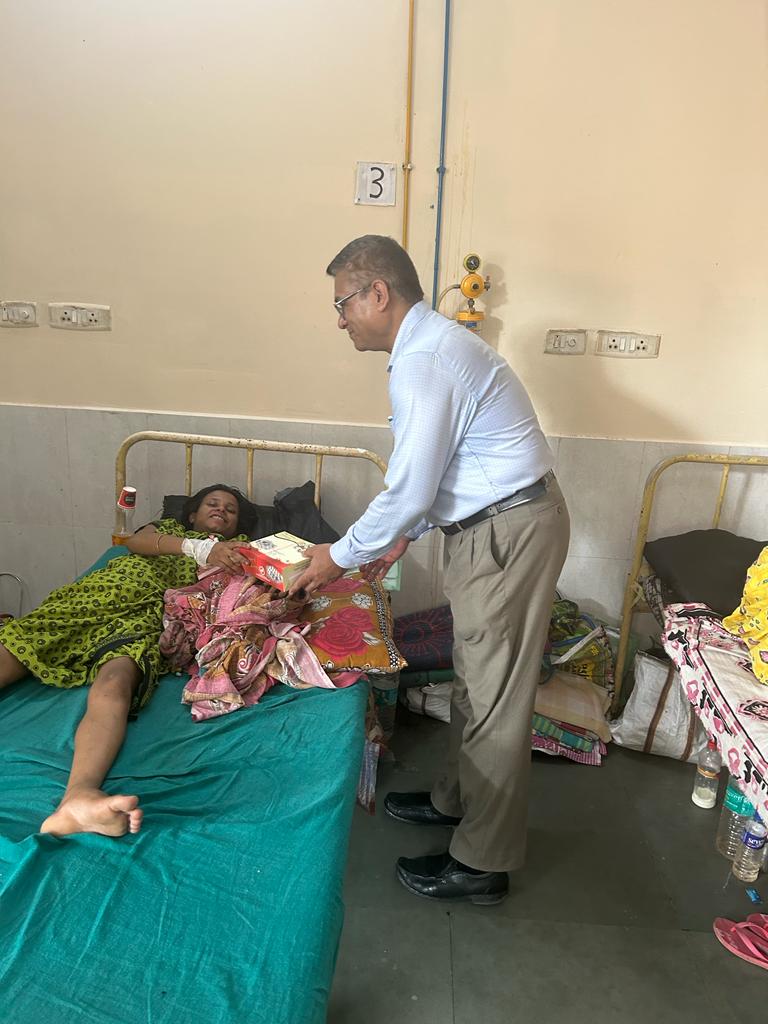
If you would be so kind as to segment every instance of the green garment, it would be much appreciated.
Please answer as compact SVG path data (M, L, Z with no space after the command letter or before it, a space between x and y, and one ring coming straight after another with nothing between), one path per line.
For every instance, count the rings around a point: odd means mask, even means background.
M68 689L92 682L98 669L109 660L124 656L132 658L144 674L131 711L146 704L159 676L169 670L157 646L162 629L163 599L166 590L187 586L195 582L197 566L193 558L177 555L150 556L128 554L113 559L100 569L52 592L38 608L0 629L0 643L45 684ZM154 524L159 533L176 537L205 538L208 534L187 530L175 519L165 519Z

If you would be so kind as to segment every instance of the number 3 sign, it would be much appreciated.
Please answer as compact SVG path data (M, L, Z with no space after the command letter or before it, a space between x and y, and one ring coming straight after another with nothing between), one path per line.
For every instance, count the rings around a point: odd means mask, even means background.
M355 200L356 204L395 206L396 176L396 165L392 163L383 163L357 162L357 170Z

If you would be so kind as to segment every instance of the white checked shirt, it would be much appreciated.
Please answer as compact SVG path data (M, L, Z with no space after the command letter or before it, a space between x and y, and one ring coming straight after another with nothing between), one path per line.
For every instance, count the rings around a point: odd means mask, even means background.
M457 522L539 480L553 467L553 458L527 393L507 362L465 327L431 310L423 300L409 310L398 331L388 366L394 447L385 480L386 488L372 500L365 512L329 550L333 561L345 570L384 555L402 534L414 539L432 527Z

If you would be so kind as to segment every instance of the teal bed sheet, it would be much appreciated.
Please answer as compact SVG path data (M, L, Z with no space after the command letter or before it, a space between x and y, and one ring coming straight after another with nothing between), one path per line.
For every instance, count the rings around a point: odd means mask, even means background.
M337 691L273 688L258 705L206 722L193 724L188 708L180 704L183 677L164 676L148 707L128 728L126 741L104 786L108 792L138 793L145 812L141 833L119 839L84 834L58 839L35 831L61 796L71 760L74 732L85 706L86 690L58 691L29 679L0 692L0 1020L17 1024L313 1024L323 1024L343 919L342 888L350 825L362 752L366 683Z

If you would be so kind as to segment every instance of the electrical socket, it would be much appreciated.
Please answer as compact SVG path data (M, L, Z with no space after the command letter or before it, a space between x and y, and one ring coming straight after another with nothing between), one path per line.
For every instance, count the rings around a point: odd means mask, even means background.
M597 335L596 355L629 358L656 358L659 354L661 336L657 335L600 330Z
M587 342L587 333L585 329L563 330L554 329L547 331L544 352L548 354L575 355L585 354Z
M48 303L50 327L73 330L106 331L111 330L111 307L105 305L65 303Z
M18 300L2 300L0 304L0 326L13 328L24 327L37 327L37 306L35 302Z

